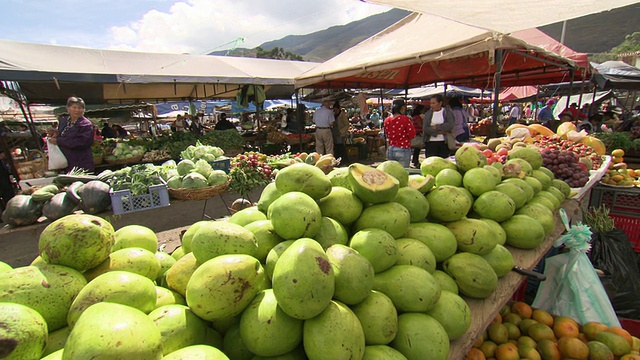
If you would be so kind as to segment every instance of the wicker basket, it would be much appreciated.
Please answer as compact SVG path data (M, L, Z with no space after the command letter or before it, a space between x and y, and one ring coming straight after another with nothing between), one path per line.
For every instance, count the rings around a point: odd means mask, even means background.
M104 158L104 161L112 165L123 165L139 163L142 159L144 155L145 154L141 155L140 155L124 159L113 160L107 159L109 158Z
M169 188L169 193L171 198L179 200L204 200L221 194L226 191L229 185L230 181L225 183L225 184L198 189L173 189Z
M291 138L288 137L284 140L290 145L296 145L300 143L300 139L299 137ZM312 141L313 137L302 137L302 144L304 144L308 143Z
M283 134L279 132L271 132L267 134L267 140L272 143L275 144L280 144L285 142L286 140L286 136Z
M48 164L46 155L42 152L37 150L30 150L28 157L33 160L23 161L14 161L14 165L17 172L21 180L31 179L44 177L45 173L48 169Z
M94 165L101 165L104 161L104 157L102 155L96 156L94 154L93 159Z
M231 147L233 148L224 149L225 156L230 157L234 157L244 152L244 149L241 147Z

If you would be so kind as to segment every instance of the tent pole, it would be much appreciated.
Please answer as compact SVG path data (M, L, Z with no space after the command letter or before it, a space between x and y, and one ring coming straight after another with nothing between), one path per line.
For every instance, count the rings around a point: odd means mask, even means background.
M589 111L589 116L592 112L593 114L594 105L596 97L597 89L597 83L593 83L592 81L593 86L592 103L590 104Z
M446 98L447 96L447 84L445 81L444 86L443 97Z
M634 90L631 104L630 109L632 112L633 110L634 109L637 97L637 90Z
M567 97L566 104L566 108L569 108L570 104L570 99L572 94L573 88L574 73L574 69L572 67L570 70L570 80L569 91Z
M584 86L586 81L586 75L583 71L583 75L581 84L580 93L578 101L578 108L580 109L582 106L582 99L584 90Z
M39 141L37 141L38 137L37 135L37 131L33 122L30 111L28 113L25 109L25 105L22 100L20 100L16 102L18 102L20 106L21 110L21 111L30 131L31 135L36 141L36 146L39 151L43 151Z
M30 110L29 104L28 103L26 107L28 114L28 118L26 118L27 123L29 124L29 128L31 133L33 137L37 139L40 137L35 126L35 124L33 120L33 117ZM40 141L36 141L36 146L39 151L43 151Z
M500 49L496 49L495 54L496 72L494 76L494 97L493 106L492 123L490 129L488 138L493 138L497 137L497 132L498 114L500 110L499 96L500 90L500 82L501 74L503 66L502 62L503 60L504 50Z
M296 106L296 122L298 122L299 147L299 152L302 152L302 133L304 129L305 123L300 113L299 98L299 94L300 90L296 88L295 92L296 98L295 102Z
M534 107L534 114L533 119L537 121L538 109L539 95L540 91L540 87L538 86L536 86L537 91L536 92L535 102Z

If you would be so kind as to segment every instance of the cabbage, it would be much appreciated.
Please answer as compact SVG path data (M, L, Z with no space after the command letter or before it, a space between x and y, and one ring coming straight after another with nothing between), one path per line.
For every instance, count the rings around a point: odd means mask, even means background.
M193 159L191 160L198 160L202 158L206 153L207 155L207 148L203 146L199 146L198 148L197 146L193 152Z
M213 171L212 171L208 178L208 182L209 186L216 186L221 185L227 182L228 178L228 175L222 170L215 170Z
M211 162L216 161L216 156L212 154L208 153L207 153L200 159L207 161L207 162Z
M185 150L181 152L181 157L184 159L189 159L189 160L193 159L193 156L194 150L197 148L193 145L189 145Z
M210 175L213 170L210 164L206 161L202 159L200 159L196 161L195 166L195 171L202 175L206 178Z
M200 174L196 172L192 172L183 177L182 182L182 188L193 189L197 189L207 187L208 183L206 178Z
M224 155L224 151L221 148L217 147L212 147L211 151L209 153L214 155L217 158Z
M191 172L191 171L195 169L195 165L193 161L186 159L180 161L177 165L177 170L179 174L179 175L184 176Z
M164 168L166 168L171 169L176 168L177 164L176 163L173 159L169 160L168 160L161 164L163 165L160 165Z
M168 187L173 189L177 189L181 187L182 185L182 179L179 175L175 175L170 178L169 179L167 182Z

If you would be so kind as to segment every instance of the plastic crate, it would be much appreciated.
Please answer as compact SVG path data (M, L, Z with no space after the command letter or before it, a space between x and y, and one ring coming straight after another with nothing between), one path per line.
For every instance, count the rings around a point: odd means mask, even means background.
M210 165L212 166L213 170L224 170L227 175L230 171L230 159L226 158L228 159L222 159L209 162Z
M601 205L605 205L609 209L612 214L640 216L640 189L636 188L619 188L600 186L594 186L591 191L591 196L589 206L592 207L597 207Z
M629 319L623 318L619 318L622 328L629 332L632 336L639 337L640 337L640 321L638 320Z
M614 223L615 227L622 230L626 233L633 248L635 252L640 252L640 215L637 217L620 215L618 214L610 214L610 217L614 219Z
M170 205L167 185L163 182L162 184L150 186L147 194L133 196L129 190L110 191L111 202L114 215L118 215L128 213L162 207Z

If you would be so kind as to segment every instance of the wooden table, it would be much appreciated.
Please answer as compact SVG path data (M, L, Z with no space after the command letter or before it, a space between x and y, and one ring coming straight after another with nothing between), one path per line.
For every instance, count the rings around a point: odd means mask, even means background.
M512 271L505 276L499 279L498 285L496 291L488 298L482 300L478 299L465 298L471 310L472 318L470 327L466 334L459 338L451 342L449 359L454 360L465 359L467 353L478 338L485 330L499 312L501 308L509 302L513 294L523 281L525 277ZM565 229L556 211L556 224L554 230L546 237L545 241L536 248L531 250L524 250L508 247L514 256L515 264L526 269L533 269L541 260L553 245L554 241L565 231ZM574 200L566 200L561 204L570 218L578 213L580 205L578 201Z

